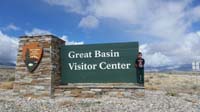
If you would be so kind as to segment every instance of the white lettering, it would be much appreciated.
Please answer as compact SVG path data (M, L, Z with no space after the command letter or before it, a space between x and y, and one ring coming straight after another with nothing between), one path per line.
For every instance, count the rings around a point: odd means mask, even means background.
M119 52L115 52L112 50L111 50L108 52L103 52L99 50L95 50L95 58L104 57L120 57Z
M99 63L99 68L103 70L116 69L130 69L131 64L129 63L116 63L112 64L104 62L100 62L102 63Z
M70 70L95 70L97 66L97 64L93 64L81 63L80 64L76 63L68 63Z
M71 51L68 53L68 57L71 58L92 58L92 53L91 52L81 53L76 53L75 51Z

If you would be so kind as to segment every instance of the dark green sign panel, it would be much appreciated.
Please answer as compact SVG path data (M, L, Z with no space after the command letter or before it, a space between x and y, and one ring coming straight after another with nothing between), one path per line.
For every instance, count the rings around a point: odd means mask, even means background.
M136 71L134 67L134 63L137 56L138 50L138 42L128 42L126 43L119 43L101 44L79 45L74 45L62 46L61 49L61 56L62 72L61 77L62 83L121 83L125 82L127 83L131 82L132 83L136 83Z

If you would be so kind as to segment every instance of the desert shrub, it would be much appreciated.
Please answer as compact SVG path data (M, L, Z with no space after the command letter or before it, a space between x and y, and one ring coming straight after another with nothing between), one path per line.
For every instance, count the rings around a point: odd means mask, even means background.
M10 81L15 81L15 77L11 77L7 80Z
M153 76L150 76L149 79L153 79Z
M199 88L200 85L195 84L191 86L191 89L196 90L198 90L199 89L200 91L200 86Z
M166 95L169 96L179 96L178 92L176 90L172 89L166 89Z
M159 73L158 78L167 78L168 76L164 74L160 74Z
M145 79L145 83L151 82L149 80L149 79Z

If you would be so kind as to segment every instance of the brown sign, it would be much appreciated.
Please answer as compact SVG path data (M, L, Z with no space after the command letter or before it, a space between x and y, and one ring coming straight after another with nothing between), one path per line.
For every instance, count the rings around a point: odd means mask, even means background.
M42 47L40 47L38 42L33 42L27 45L24 45L23 48L23 55L22 53L23 59L24 61L29 71L29 72L33 72L37 67L40 62L40 61L42 57L43 51Z

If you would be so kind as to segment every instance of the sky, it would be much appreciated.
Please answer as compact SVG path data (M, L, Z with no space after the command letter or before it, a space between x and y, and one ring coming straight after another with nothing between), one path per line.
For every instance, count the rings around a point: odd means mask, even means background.
M200 60L200 1L198 0L0 0L0 62L10 62L15 63L16 61L17 50L19 37L25 35L32 35L53 34L65 40L67 44L86 44L101 43L124 42L133 42L138 41L140 45L140 50L146 60L146 66L156 67L163 66L170 66L175 67L192 63L192 61Z

